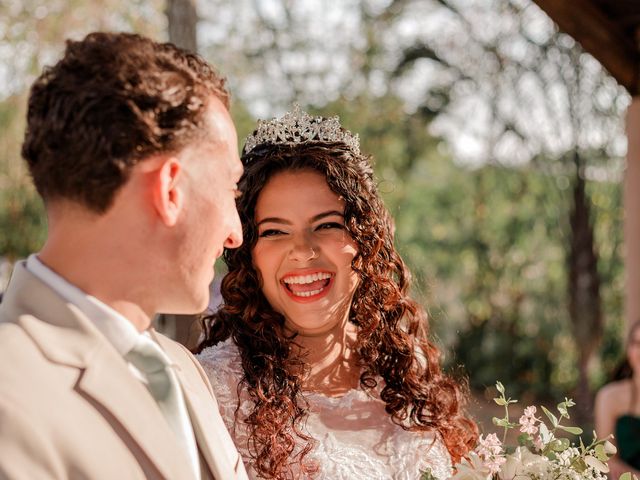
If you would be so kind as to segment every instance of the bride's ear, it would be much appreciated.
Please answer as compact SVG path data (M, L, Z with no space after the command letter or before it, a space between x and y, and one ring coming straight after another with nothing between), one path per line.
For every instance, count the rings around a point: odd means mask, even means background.
M176 223L183 205L184 197L180 180L182 173L182 166L178 159L173 156L168 156L160 165L157 169L152 172L152 195L153 205L158 215L166 226L174 226Z

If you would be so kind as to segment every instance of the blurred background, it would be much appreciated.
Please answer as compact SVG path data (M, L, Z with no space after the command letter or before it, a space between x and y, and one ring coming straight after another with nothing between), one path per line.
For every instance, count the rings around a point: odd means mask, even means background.
M513 0L3 0L0 7L0 293L6 284L14 262L39 249L46 235L46 220L20 156L28 86L43 67L58 60L67 37L78 39L94 29L134 31L199 52L228 77L240 142L260 118L269 118L287 111L295 100L314 114L339 115L345 127L361 135L362 149L373 156L382 194L397 223L397 246L414 274L413 294L429 311L433 336L443 349L446 364L467 374L476 397L472 407L481 413L489 411L495 380L503 381L510 395L528 402L552 403L569 395L578 400L578 421L590 429L593 394L623 356L624 331L629 322L628 281L625 275L623 205L627 147L625 116L638 86L637 69L628 84L600 54L598 46L607 50L606 38L578 17L576 2ZM597 12L611 29L614 56L627 51L629 26L640 23L640 9L631 2L608 2L635 9L635 17L613 18ZM189 318L161 317L159 326L191 347L198 338ZM593 5L608 3L586 0L577 3Z

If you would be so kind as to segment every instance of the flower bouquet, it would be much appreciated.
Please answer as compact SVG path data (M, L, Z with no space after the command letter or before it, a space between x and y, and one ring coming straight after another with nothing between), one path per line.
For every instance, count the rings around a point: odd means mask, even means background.
M493 418L494 425L504 428L504 435L501 441L495 433L480 436L478 445L462 462L455 465L452 480L572 480L606 480L609 469L606 463L616 452L615 446L606 439L597 439L594 431L592 442L586 445L580 436L578 445L573 445L569 439L560 436L561 431L578 436L582 434L581 428L562 425L562 421L569 418L568 409L576 404L569 398L557 405L558 416L543 406L541 408L548 420L549 426L537 414L536 406L527 407L517 423L512 423L509 416L509 405L518 401L506 397L504 386L498 381L496 386L500 396L493 400L499 405L504 406L505 414L503 418ZM513 447L505 445L507 432L514 428L519 428L518 446ZM425 472L420 480L430 480L435 479L430 472ZM632 480L632 474L624 473L619 480Z

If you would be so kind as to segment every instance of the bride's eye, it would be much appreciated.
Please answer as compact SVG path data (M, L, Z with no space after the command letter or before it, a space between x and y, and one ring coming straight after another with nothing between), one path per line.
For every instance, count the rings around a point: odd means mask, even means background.
M259 238L274 237L274 236L285 235L285 232L282 231L277 229L267 229L259 233Z
M345 228L344 225L341 224L337 222L327 222L319 225L315 230L319 230L341 229L341 230Z

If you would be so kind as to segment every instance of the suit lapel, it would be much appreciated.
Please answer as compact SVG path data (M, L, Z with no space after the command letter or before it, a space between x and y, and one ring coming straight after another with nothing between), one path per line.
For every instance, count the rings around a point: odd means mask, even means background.
M223 444L223 440L228 434L222 421L218 422L212 410L217 405L211 401L203 401L202 395L192 388L186 376L179 374L187 406L197 441L203 456L206 460L215 478L221 479L236 478L237 464L231 464L231 460L227 454L228 449Z
M124 433L118 432L126 443L135 442L163 477L171 479L183 479L192 478L187 455L182 450L152 397L142 383L135 378L122 358L92 323L75 305L67 303L50 288L27 270L24 264L20 263L15 266L11 281L3 299L0 310L0 321L15 321L25 330L50 362L77 368L80 373L76 388L79 394L87 396L111 425L115 419L121 426ZM122 430L114 425L114 429Z
M114 416L162 474L167 479L185 479L192 478L189 459L177 441L174 434L149 393L142 383L134 378L124 362L116 368L113 353L108 345L95 350L90 364L85 370L77 385L78 390L91 397L105 408Z
M201 378L188 376L182 369L177 368L176 373L182 386L184 396L198 445L202 454L215 478L226 479L247 478L243 475L239 475L239 471L244 472L244 466L235 446L217 409L217 405L211 396ZM171 352L172 348L161 336L151 334L172 358Z

